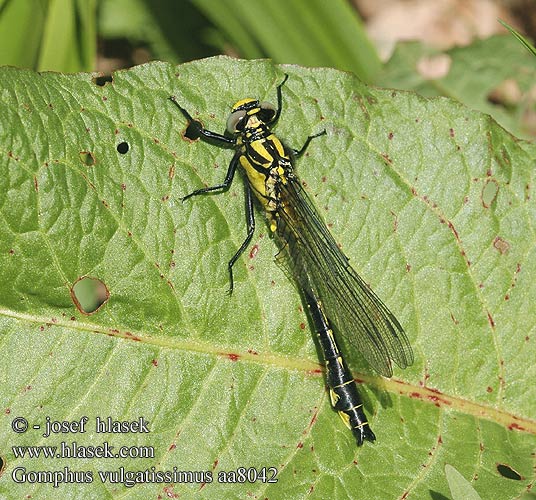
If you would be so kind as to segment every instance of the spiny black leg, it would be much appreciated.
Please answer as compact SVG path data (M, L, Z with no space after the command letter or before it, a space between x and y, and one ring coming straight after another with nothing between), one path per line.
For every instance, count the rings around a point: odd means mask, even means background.
M245 194L246 212L247 232L247 236L235 254L230 260L228 264L230 279L230 287L228 291L229 295L233 293L234 285L233 272L232 268L237 259L238 259L245 250L251 241L255 230L255 222L253 204L253 198L251 188L248 182L245 182Z
M288 78L288 74L285 74L285 76L283 80L277 87L277 100L278 106L275 114L273 118L270 122L271 124L277 122L280 116L282 109L282 86L284 85Z
M224 181L220 184L208 187L198 189L187 195L181 198L181 201L185 201L191 197L198 195L204 194L218 190L226 191L232 183L236 170L238 163L238 159L241 153L237 152L233 157L229 165Z
M185 109L179 104L174 96L168 97L178 108L183 115L188 121L188 126L193 126L198 137L200 136L204 138L204 139L208 139L216 143L220 143L221 145L230 146L228 145L235 146L236 144L236 139L208 130L203 127L202 123L192 117L186 109Z
M294 154L297 158L304 154L306 150L310 143L313 139L323 135L326 135L326 130L324 130L320 132L312 135L308 137L301 149L297 150L295 149L293 150Z

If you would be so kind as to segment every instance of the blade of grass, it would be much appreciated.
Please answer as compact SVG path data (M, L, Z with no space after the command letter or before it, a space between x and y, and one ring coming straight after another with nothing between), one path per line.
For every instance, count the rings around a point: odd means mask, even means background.
M499 19L498 21L507 29L508 29L513 36L530 52L535 56L536 56L536 48L528 42L529 41L520 34L520 33L507 23L506 22Z

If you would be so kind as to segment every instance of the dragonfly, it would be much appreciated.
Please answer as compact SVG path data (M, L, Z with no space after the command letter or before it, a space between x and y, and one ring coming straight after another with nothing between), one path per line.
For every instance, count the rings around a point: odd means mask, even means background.
M304 188L295 171L296 160L303 156L313 139L327 134L325 130L309 136L300 149L293 149L284 144L272 130L282 112L282 89L288 78L287 74L277 88L277 108L270 103L251 98L241 99L233 105L227 121L226 135L208 130L182 106L174 96L169 97L186 120L188 137L199 138L212 144L235 149L222 183L198 189L183 197L183 201L206 193L227 191L231 185L239 166L246 174L245 188L247 233L243 242L228 263L231 294L234 287L233 266L251 242L255 230L254 199L258 201L266 216L269 229L279 248L276 260L296 285L306 306L323 355L331 405L354 435L357 445L376 439L363 409L363 401L339 346L339 339L344 339L349 347L359 352L376 372L386 377L393 376L392 361L403 369L412 364L414 359L412 349L404 329L390 310L351 266L349 260L339 247Z

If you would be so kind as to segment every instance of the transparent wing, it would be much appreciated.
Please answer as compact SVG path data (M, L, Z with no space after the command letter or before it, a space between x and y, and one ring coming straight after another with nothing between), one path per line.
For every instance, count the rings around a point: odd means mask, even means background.
M347 340L349 344L358 350L378 373L387 377L392 376L391 360L403 369L413 363L413 353L403 328L391 312L349 264L348 259L341 251L296 177L290 174L287 182L280 184L280 199L283 203L278 212L279 217L277 233L282 242L282 254L277 258L302 288L313 287L322 301L327 315L337 332Z

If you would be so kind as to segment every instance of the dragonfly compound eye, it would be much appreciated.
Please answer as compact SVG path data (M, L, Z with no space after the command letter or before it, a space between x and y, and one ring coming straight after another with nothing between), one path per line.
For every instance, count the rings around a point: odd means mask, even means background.
M246 117L247 113L245 109L240 109L231 113L228 118L226 127L228 132L235 134L242 130L243 130L245 122L244 118Z
M274 105L269 102L264 101L259 104L260 110L258 114L259 118L262 122L267 123L273 119L276 114L276 109Z

